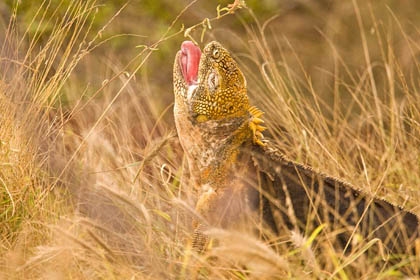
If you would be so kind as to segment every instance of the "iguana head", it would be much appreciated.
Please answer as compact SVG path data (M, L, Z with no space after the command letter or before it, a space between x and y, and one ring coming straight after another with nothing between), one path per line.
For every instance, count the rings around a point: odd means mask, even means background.
M246 89L246 81L237 64L226 49L219 43L214 41L210 43L204 48L202 54L199 48L189 41L185 41L182 45L180 50L177 54L174 67L174 88L177 101L183 103L188 110L191 118L200 123L213 120L221 120L248 115L249 104Z

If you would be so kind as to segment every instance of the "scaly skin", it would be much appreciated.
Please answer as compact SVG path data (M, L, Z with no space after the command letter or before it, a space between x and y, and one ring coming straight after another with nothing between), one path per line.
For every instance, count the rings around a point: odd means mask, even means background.
M195 74L198 49L189 42L184 42L182 49L176 56L174 66L175 120L180 142L186 154L194 184L202 192L196 206L197 211L207 223L194 222L194 235L193 246L199 251L204 251L208 243L208 237L203 233L208 226L236 227L245 226L256 216L278 234L291 228L305 230L312 229L323 223L332 224L345 230L336 236L341 246L345 247L354 227L364 236L381 238L386 247L395 252L407 252L413 242L419 236L417 216L378 198L373 198L348 184L286 159L269 141L263 140L262 112L254 107L250 107L246 89L246 81L236 62L232 58L227 50L217 42L211 42L203 49L197 73Z
M236 63L225 49L218 42L212 42L205 47L202 54L198 74L199 84L189 86L183 76L183 72L179 62L182 54L179 52L176 57L174 66L175 120L181 144L186 153L195 186L202 192L195 209L212 225L226 224L229 219L235 219L239 213L245 211L246 206L241 199L236 199L235 196L244 196L243 189L246 183L241 180L239 170L244 169L243 164L237 162L239 147L249 139L263 146L261 131L265 129L261 124L261 112L255 108L249 106L246 90L246 81ZM202 251L208 239L200 233L205 227L194 222L196 236L193 246ZM223 206L224 204L230 205L228 209Z

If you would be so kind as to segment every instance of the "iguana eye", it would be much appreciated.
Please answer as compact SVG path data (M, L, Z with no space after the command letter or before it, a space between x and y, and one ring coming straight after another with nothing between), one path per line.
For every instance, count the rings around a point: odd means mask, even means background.
M212 55L214 59L218 59L220 55L220 53L218 49L214 49L212 53Z

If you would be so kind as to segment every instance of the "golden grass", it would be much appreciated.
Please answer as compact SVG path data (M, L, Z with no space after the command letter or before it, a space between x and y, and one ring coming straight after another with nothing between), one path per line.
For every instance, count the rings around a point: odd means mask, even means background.
M213 229L208 233L219 240L219 245L201 257L191 250L191 223L196 192L188 183L188 172L177 139L173 137L172 107L163 101L172 98L172 92L162 92L164 87L147 75L147 61L159 52L159 47L181 33L172 24L156 42L130 53L127 65L120 62L118 53L111 53L104 62L94 51L107 43L108 39L101 39L101 31L95 34L90 28L98 7L96 1L68 1L64 16L47 18L47 11L55 13L47 0L43 2L30 29L38 32L17 35L16 9L11 18L0 54L0 138L1 240L0 277L7 279L311 279L399 278L420 273L414 259L406 259L390 264L383 260L386 256L364 254L371 247L381 248L379 240L360 240L357 249L345 256L322 242L334 238L334 232L323 228L307 233L294 232L289 238L277 237L267 232L269 242L222 229ZM349 12L357 26L354 36L360 43L360 56L353 60L325 33L323 42L333 66L320 72L328 78L327 86L313 79L305 65L304 59L289 41L275 33L275 23L259 23L257 16L252 27L245 25L246 31L237 42L223 41L234 53L246 75L252 101L266 112L265 118L275 140L288 157L344 179L410 209L417 207L418 186L420 182L420 117L418 91L419 65L417 61L419 46L412 32L408 34L392 8L386 11L395 30L388 29L371 6L348 0ZM82 81L85 70L100 82L94 90ZM42 22L54 21L54 28L48 38L42 37ZM391 36L398 37L406 52L396 48ZM160 67L172 69L172 56ZM366 34L366 21L372 26L371 34ZM118 18L118 12L103 29ZM165 83L172 84L172 77L166 77ZM209 37L222 33L216 29ZM202 34L190 32L196 38Z

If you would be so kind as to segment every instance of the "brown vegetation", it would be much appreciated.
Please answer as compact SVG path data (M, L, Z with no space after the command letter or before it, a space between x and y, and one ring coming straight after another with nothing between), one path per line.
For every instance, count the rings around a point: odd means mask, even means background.
M281 279L288 278L311 279L401 278L418 274L418 260L413 257L390 263L382 255L370 256L362 253L378 243L360 240L359 250L347 256L329 247L311 246L314 239L335 238L322 228L312 232L300 233L278 243L275 250L260 240L215 228L211 233L220 240L220 245L206 255L198 256L190 249L192 207L197 194L188 184L188 175L181 148L173 135L172 102L172 62L186 28L198 24L190 34L195 40L200 41L203 19L216 17L216 1L194 1L187 7L187 1L150 1L103 5L93 0L61 1L57 0L22 6L0 4L2 23L0 58L0 219L1 226L0 277L6 279ZM234 53L247 78L251 101L265 112L266 122L275 140L288 157L346 181L419 213L417 208L420 182L420 137L419 58L418 2L389 1L388 5L378 1L249 1L248 6L220 19L214 19L204 35L205 43L216 38ZM21 10L30 11L31 18L27 20Z

